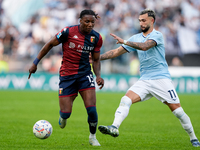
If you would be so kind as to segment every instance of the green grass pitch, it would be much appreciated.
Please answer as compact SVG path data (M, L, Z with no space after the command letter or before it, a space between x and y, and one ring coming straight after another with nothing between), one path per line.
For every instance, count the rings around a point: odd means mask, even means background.
M60 129L58 124L59 110L58 96L57 92L44 92L22 91L4 91L0 91L0 150L46 150L44 149L53 150L60 150L64 149L71 150L86 150L91 149L114 150L181 150L199 149L192 147L189 137L182 127L178 120L170 111L168 107L154 98L144 102L137 103L131 106L130 112L127 118L125 119L120 128L120 137L114 138L108 135L101 134L98 130L96 135L102 147L96 147L90 146L88 142L89 132L87 121L87 114L82 101L79 95L75 101L73 107L73 111L71 116L68 120L67 125L64 129ZM97 108L99 119L98 125L110 125L113 121L115 111L119 104L120 100L124 93L97 93ZM179 95L182 106L187 114L190 116L197 137L200 139L200 95ZM53 125L53 133L49 138L44 140L38 139L33 135L32 129L35 122L42 119L48 120Z

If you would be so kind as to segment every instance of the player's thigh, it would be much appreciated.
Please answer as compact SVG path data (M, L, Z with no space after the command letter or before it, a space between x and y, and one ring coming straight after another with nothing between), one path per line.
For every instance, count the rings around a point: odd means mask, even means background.
M60 110L64 112L72 112L73 101L74 101L77 95L72 95L74 96L63 97L59 97L59 100Z
M61 111L67 112L71 112L72 110L72 108L73 102L78 94L78 91L76 79L72 78L69 76L63 76L65 77L60 77L59 88L59 103Z
M92 105L96 105L96 93L95 89L87 89L89 90L84 90L79 92L84 102L85 107L92 106Z
M159 100L164 103L175 104L181 103L180 102L180 101L175 89L173 85L171 80L169 79L160 79L158 80L153 80L149 81L151 82L152 89L151 87L151 94Z
M138 80L136 83L129 88L127 93L126 94L130 99L131 97L131 99L133 103L140 101L144 101L150 99L152 96L149 91L150 85L149 83L143 80ZM131 91L133 92L130 92Z

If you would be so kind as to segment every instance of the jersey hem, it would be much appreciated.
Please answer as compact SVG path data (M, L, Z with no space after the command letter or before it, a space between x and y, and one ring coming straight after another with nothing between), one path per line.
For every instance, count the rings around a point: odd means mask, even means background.
M64 97L68 97L76 95L77 96L79 94L75 93L74 94L66 95L59 96L59 98Z

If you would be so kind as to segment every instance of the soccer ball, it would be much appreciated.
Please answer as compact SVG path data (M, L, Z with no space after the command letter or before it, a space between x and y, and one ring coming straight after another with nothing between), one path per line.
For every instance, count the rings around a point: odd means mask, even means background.
M40 120L36 122L33 127L33 132L36 137L40 139L45 139L49 137L52 133L53 129L52 125L47 121L45 120Z

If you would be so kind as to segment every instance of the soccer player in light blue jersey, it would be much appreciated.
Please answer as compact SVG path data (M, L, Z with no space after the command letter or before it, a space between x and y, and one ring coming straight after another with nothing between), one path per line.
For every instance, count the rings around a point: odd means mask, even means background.
M122 122L127 116L129 112L130 106L134 103L147 100L153 97L155 97L163 103L167 105L175 116L179 119L182 126L188 134L191 142L194 147L200 147L200 144L194 132L190 119L181 106L179 98L172 83L167 63L165 59L165 48L163 36L160 32L154 29L155 16L155 12L149 9L145 9L140 13L139 18L140 25L142 32L138 34L134 35L127 40L124 40L114 34L110 34L117 40L117 44L122 44L121 46L115 49L109 51L101 55L99 59L104 60L114 58L127 52L137 51L140 63L140 72L141 76L139 80L135 84L130 87L125 95L121 99L120 104L115 113L115 117L112 126L104 126L102 125L98 127L99 131L104 134L108 134L114 137L119 136L119 128Z

